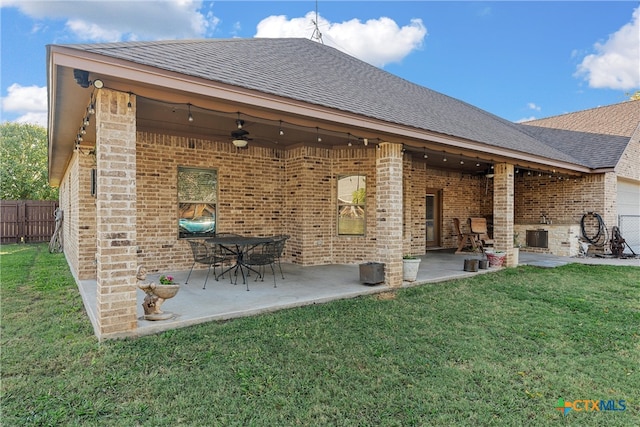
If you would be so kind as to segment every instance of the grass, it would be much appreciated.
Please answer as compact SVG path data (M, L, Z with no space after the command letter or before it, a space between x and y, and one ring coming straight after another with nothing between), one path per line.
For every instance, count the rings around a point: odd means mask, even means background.
M49 254L46 245L9 245L1 247L1 394L2 426L50 425L205 425L210 426L317 425L362 426L595 425L621 426L640 425L640 268L574 265L551 269L521 267L454 281L223 322L210 323L141 338L97 343L62 254ZM558 399L625 400L626 411L569 412L566 417L555 409Z

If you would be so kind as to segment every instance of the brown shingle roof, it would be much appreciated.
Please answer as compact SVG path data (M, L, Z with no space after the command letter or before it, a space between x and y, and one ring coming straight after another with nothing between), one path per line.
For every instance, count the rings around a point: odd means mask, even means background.
M578 131L599 134L617 135L631 137L640 122L640 100L631 100L622 103L606 106L530 121L522 123L528 125Z

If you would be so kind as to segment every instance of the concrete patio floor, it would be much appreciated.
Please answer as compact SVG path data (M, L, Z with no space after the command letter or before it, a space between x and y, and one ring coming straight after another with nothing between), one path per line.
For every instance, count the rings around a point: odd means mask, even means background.
M182 285L177 296L166 301L162 307L163 311L176 314L173 318L161 321L143 320L142 302L145 294L138 289L138 327L129 336L142 336L210 321L223 320L254 315L288 308L320 303L388 291L390 287L380 284L371 286L362 284L359 280L359 265L332 265L304 267L292 264L283 264L284 281L276 268L277 288L273 287L273 276L268 268L264 281L255 281L255 275L248 278L249 292L239 276L237 286L231 283L228 275L218 281L210 274L206 289L202 289L207 269L194 270L188 284L184 284L189 271L166 272ZM403 287L438 283L453 279L494 272L500 268L490 268L476 273L463 271L464 258L479 258L473 255L456 255L451 251L430 251L423 256L416 282L403 282ZM574 258L528 253L520 251L519 264L551 268L573 262L583 263L640 266L640 259L590 258ZM85 307L95 330L97 315L96 280L80 281L79 286ZM148 274L146 282L158 282L159 275Z

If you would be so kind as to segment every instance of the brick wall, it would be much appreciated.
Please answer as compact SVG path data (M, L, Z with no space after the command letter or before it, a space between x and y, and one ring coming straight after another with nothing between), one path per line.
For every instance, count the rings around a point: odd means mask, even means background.
M65 255L74 276L81 280L95 278L96 272L95 254L96 250L95 241L95 200L91 194L91 169L95 167L95 157L86 149L74 152L65 176L61 182L59 199L61 208L64 212L63 225L63 246Z
M327 263L357 263L369 261L378 261L376 249L377 234L376 205L377 188L376 183L376 147L366 148L347 147L331 150L332 162L332 173L330 181L331 195L327 219L327 234L331 242L332 252ZM366 175L366 213L365 236L337 236L337 181L339 177L346 175Z
M248 149L238 151L226 141L222 142L139 132L137 145L138 161L137 171L138 179L138 261L146 266L149 272L189 268L192 263L191 253L185 241L177 238L177 170L179 166L209 168L218 170L219 190L217 224L217 232L231 232L248 235L262 235L287 234L292 235L285 249L284 260L309 265L370 260L375 255L375 176L374 172L375 149L330 149L313 147L300 147L287 151L268 149L249 145ZM367 236L336 236L337 196L336 183L339 175L365 174L367 178Z
M534 174L530 176L519 174L515 180L515 223L524 224L536 224L541 222L542 213L555 224L577 224L586 212L597 212L603 216L605 208L604 192L605 194L604 174L592 175L581 177L560 179L543 174L540 178Z

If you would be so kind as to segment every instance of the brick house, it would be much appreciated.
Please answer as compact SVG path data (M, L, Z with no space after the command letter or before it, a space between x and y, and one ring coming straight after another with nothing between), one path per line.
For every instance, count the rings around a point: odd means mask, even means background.
M617 222L616 197L619 180L639 186L640 132L636 124L632 135L588 133L514 124L461 101L411 83L326 46L304 39L197 40L48 46L49 130L49 183L60 188L60 206L65 212L64 251L76 280L95 279L97 283L98 327L102 336L116 335L136 328L136 267L143 263L150 272L187 269L193 261L186 239L223 231L262 236L287 233L291 236L285 255L287 261L307 265L377 261L385 263L387 285L402 285L402 254L424 254L429 248L454 248L457 244L451 220L479 216L491 218L496 249L507 252L507 265L515 265L513 238L539 223L541 214L553 220L549 247L534 249L562 254L577 250L576 228L585 211L601 212L608 225ZM209 212L214 229L192 231L196 213Z

